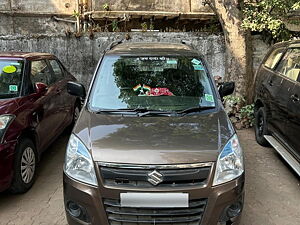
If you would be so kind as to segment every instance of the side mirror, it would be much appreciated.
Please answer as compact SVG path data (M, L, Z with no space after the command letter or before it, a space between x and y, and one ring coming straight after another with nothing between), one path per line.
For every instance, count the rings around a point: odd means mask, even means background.
M234 91L235 87L235 83L233 82L227 82L223 83L222 85L220 85L219 89L219 93L222 99L224 96L231 95Z
M72 95L84 98L86 95L85 89L83 85L79 83L70 81L70 82L67 83L67 92Z
M46 92L48 88L49 87L45 84L46 83L39 82L35 83L35 85L36 93L41 94Z

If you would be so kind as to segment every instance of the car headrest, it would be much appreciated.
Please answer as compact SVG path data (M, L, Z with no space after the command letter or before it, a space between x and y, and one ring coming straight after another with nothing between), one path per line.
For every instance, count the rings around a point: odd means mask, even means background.
M295 81L299 80L298 79L299 73L300 73L300 69L294 68L295 69L291 69L287 71L286 76L291 79Z

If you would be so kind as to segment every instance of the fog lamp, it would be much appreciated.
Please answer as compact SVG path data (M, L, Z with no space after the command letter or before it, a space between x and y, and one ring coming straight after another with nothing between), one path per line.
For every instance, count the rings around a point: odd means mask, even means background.
M79 205L71 201L69 201L67 207L69 212L72 216L77 218L80 217L80 216L82 212L82 211Z
M242 205L241 202L237 202L233 204L227 209L227 213L226 211L228 217L231 218L233 218L239 215L242 209Z
M71 216L76 218L87 223L91 222L90 221L90 219L87 213L87 210L83 207L76 203L72 201L68 201L66 205L66 209L67 211Z
M225 208L224 209L219 220L219 224L222 225L228 225L232 224L235 220L235 218L239 216L241 213L243 209L243 197L240 197L239 200L230 205Z

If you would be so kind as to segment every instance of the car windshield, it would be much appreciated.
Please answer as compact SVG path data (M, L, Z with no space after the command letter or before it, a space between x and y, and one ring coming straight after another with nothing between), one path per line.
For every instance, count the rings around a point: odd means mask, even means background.
M24 64L22 60L14 60L0 59L0 97L1 99L6 98L10 98L19 96L19 93L21 85L23 69L23 64Z
M173 56L137 56L133 57L127 56L105 56L98 71L92 90L89 101L89 105L92 110L111 109L139 109L169 111L178 111L192 108L215 107L215 100L210 81L203 62L199 57Z

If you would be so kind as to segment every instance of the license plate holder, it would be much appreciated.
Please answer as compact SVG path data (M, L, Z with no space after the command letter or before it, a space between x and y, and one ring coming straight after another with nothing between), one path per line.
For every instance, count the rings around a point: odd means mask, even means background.
M120 200L121 207L147 208L185 208L189 207L189 194L187 193L137 193L131 192L129 193L121 193L120 196Z

